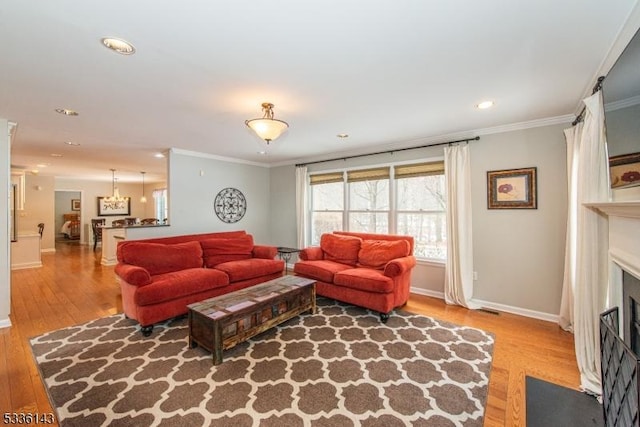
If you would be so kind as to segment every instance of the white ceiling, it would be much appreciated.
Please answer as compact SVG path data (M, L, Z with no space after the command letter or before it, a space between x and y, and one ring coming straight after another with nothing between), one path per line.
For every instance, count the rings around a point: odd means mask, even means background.
M152 156L171 147L265 164L279 164L334 157L339 152L356 153L414 145L482 129L575 114L581 98L588 94L605 57L638 0L306 0L227 0L46 1L4 0L0 1L0 116L18 124L11 157L14 165L65 178L111 180L110 168L116 168L119 181L138 180L143 169L150 181L165 175L165 161ZM275 117L291 124L286 134L271 144L267 155L258 154L265 146L245 127L244 120L261 116L261 102L275 103ZM132 56L121 56L101 46L101 37L119 37L132 43L138 51ZM473 106L486 98L496 102L491 110L478 110ZM53 111L59 107L79 111L78 117L66 117ZM338 133L349 133L349 139L336 138ZM65 146L65 141L79 142L80 146Z

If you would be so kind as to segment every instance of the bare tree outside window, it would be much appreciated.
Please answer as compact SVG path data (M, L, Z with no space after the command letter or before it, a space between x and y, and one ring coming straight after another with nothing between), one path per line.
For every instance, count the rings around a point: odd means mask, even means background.
M315 245L319 244L322 234L344 229L343 228L344 194L344 182L331 183L321 184L311 186L312 206L313 204L311 219L311 243Z
M397 179L397 233L415 236L415 255L419 257L443 260L446 259L446 193L444 181L444 175L434 175Z
M349 217L349 230L353 231L375 233L388 233L389 227L389 179L382 180L371 180L349 183L349 200L350 204Z

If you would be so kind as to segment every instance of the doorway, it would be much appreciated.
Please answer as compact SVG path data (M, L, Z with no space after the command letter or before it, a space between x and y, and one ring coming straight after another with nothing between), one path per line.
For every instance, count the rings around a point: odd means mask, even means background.
M54 214L55 222L54 220L55 240L56 246L59 244L82 244L84 235L82 223L82 192L79 190L55 190Z

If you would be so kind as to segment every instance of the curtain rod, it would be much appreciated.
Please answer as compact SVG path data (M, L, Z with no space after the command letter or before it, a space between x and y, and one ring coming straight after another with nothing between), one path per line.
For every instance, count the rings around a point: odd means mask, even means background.
M344 160L363 157L376 155L383 154L392 154L396 152L419 149L423 148L439 146L444 145L449 145L457 143L473 141L481 140L479 136L475 136L477 137L451 141L431 144L413 147L402 148L398 149L377 152L365 154L355 155L323 160L304 163L297 164L294 166L298 167L340 160Z
M597 80L597 81L592 91L592 95L602 89L602 84L605 79L605 76L600 76ZM586 111L586 107L583 107L579 114L576 118L572 123L572 126L575 126L584 119L584 115Z

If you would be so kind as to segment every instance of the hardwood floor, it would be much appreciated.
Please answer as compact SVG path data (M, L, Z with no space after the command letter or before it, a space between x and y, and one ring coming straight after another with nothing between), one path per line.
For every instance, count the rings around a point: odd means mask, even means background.
M47 413L52 411L33 359L28 339L45 332L85 322L97 318L121 312L120 290L115 280L113 268L100 265L100 251L93 252L91 246L57 245L57 254L43 254L43 268L12 271L11 328L0 329L0 413ZM525 426L525 376L529 375L577 390L579 384L579 375L575 359L572 335L562 330L555 324L505 313L493 314L446 305L442 300L413 294L405 310L453 322L483 329L494 333L496 339L484 426Z

